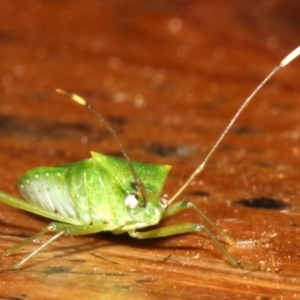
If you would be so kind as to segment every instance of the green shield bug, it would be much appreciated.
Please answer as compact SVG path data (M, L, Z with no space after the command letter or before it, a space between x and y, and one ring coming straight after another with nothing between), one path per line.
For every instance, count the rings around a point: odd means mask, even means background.
M209 159L243 110L262 86L280 69L287 65L300 54L300 46L281 61L244 102L229 123L204 160L169 200L161 196L163 185L170 169L169 165L158 165L131 161L119 141L114 131L101 115L88 103L82 98L77 95L61 90L56 91L61 94L66 95L79 104L87 107L101 120L112 134L123 154L123 159L92 152L92 157L84 161L53 167L44 167L31 170L22 175L17 183L18 190L26 201L21 200L0 191L0 201L17 208L51 219L55 221L36 234L7 250L4 254L9 255L33 240L49 232L55 233L52 237L20 261L12 266L13 269L18 269L29 259L53 241L63 235L70 236L90 234L106 231L116 234L127 233L132 237L140 239L157 238L186 233L204 231L223 253L233 266L251 270L260 270L267 269L260 266L245 265L231 254L213 232L218 233L224 242L230 245L234 244L234 240L223 231L198 207L193 203L187 200L175 201L179 196L202 170ZM143 231L138 230L159 224L161 220L174 215L188 208L193 208L205 222L207 226L200 223L185 223Z

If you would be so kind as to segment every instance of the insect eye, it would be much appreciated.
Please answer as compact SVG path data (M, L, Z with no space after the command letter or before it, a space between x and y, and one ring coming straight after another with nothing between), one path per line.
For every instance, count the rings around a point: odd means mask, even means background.
M125 199L125 203L126 207L130 208L131 209L135 209L139 204L138 195L133 193L128 195L127 196Z

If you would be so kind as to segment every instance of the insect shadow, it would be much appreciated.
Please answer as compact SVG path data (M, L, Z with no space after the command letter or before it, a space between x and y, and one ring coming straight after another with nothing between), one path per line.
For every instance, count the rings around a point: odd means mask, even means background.
M278 210L284 210L289 209L291 205L288 203L284 201L278 199L274 199L265 197L258 197L260 198L246 199L241 199L234 202L234 204L250 208L259 209Z

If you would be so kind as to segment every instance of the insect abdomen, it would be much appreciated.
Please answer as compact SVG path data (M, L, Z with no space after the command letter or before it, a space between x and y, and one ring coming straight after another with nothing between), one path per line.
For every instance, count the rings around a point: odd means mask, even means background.
M18 180L17 185L19 192L27 202L32 203L49 211L73 218L77 217L71 197L70 191L66 183L65 178L67 170L64 168L52 168L44 167L31 170L26 173Z

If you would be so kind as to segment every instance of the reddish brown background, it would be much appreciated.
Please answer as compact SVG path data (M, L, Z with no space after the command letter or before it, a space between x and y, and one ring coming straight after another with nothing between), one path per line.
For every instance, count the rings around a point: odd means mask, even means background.
M82 94L109 119L132 159L151 162L172 164L173 168L164 190L171 196L203 158L243 100L273 67L290 51L299 45L300 5L297 1L156 1L24 1L2 0L0 12L0 76L1 80L0 131L0 189L17 196L14 184L20 174L37 166L59 164L88 158L90 150L119 155L119 151L110 135L90 113L54 93L55 88L60 87ZM247 109L210 161L204 172L183 195L201 207L223 228L237 240L273 236L268 244L256 246L233 246L229 250L244 262L256 264L260 261L281 268L281 273L250 272L234 269L218 249L205 236L183 235L161 240L136 241L128 237L105 234L72 238L61 238L36 256L21 271L9 271L5 269L37 246L28 245L11 257L1 257L0 298L19 299L264 299L274 298L287 299L300 297L299 179L300 58L275 77ZM4 250L44 227L49 221L1 204L0 245ZM287 207L274 209L259 209L238 205L240 199L260 201L262 197L283 202ZM163 224L199 220L194 212L188 210Z

